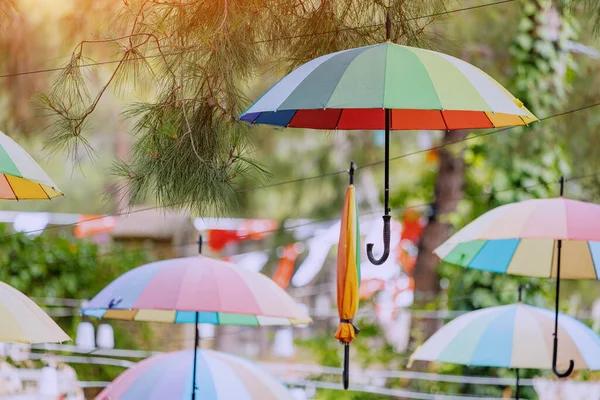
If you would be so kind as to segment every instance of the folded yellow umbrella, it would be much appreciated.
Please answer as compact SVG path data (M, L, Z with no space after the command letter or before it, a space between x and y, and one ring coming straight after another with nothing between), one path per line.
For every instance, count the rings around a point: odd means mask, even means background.
M39 307L35 303L22 293L4 282L0 282L0 342L33 344L38 343L58 343L70 340L69 336Z
M347 190L341 222L337 262L337 301L340 324L334 337L344 344L344 362L343 383L346 390L349 385L349 345L355 338L359 330L353 323L353 319L358 309L359 301L360 269L360 237L357 204L355 198L355 191L353 183L355 164L351 162L350 171L350 184Z

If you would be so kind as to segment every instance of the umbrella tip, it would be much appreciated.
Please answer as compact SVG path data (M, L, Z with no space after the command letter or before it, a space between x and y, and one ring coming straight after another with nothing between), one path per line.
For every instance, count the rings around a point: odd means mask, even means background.
M354 173L357 168L356 164L352 161L350 162L350 168L346 171L349 173L350 181L350 185L353 185L354 181Z
M391 39L391 16L389 8L388 7L386 18L386 25L385 23L386 31L386 41L390 41Z

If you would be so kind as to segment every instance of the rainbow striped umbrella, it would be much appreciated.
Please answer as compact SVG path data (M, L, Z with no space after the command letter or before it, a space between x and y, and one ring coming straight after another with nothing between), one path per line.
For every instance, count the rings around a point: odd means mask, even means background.
M270 279L261 273L253 272L224 261L200 255L154 262L138 267L124 274L108 285L90 301L82 311L84 315L100 318L176 323L206 323L220 325L254 326L307 324L311 322L310 318L289 295Z
M0 342L33 344L38 343L58 343L70 340L67 334L39 307L30 299L22 293L4 282L0 282Z
M195 348L198 348L199 340L198 323L222 325L254 326L307 324L313 322L310 318L288 294L269 278L260 273L251 271L227 262L199 255L197 256L172 259L150 263L129 271L112 282L90 301L82 311L83 315L100 318L177 323L196 323ZM196 375L193 371L192 376L192 400L195 399L197 389L195 379ZM193 362L194 371L198 363ZM203 239L200 237L200 251Z
M341 51L319 57L299 67L278 82L238 118L249 123L298 128L354 130L385 130L384 231L384 252L378 260L372 255L373 244L367 244L367 255L372 264L380 265L385 262L390 253L389 232L389 130L446 130L491 128L526 125L538 120L523 104L492 78L477 68L452 56L428 50L394 44L390 40L391 20L388 12L386 27L388 41L384 43Z
M517 388L518 386L518 368L543 369L548 368L553 359L553 344L554 312L520 303L488 308L467 313L455 319L439 330L413 353L411 360L435 361L475 366L485 366L517 369ZM559 314L558 325L563 344L557 356L557 367L568 367L573 358L578 369L600 370L600 337L584 324L567 315Z
M64 195L30 155L14 141L2 132L0 132L0 199L15 200L23 200L50 199Z
M337 304L340 323L334 337L344 344L344 360L343 383L346 390L349 385L349 345L355 338L359 330L353 323L353 319L358 309L359 303L360 269L360 234L358 212L353 181L355 166L353 161L350 166L350 184L347 190L342 214L337 259Z
M188 367L195 359L196 380L202 400L293 400L293 397L287 389L267 372L257 365L239 357L220 352L197 349L195 358L193 349L156 355L140 362L120 375L94 399L99 400L176 400L190 398L192 373Z

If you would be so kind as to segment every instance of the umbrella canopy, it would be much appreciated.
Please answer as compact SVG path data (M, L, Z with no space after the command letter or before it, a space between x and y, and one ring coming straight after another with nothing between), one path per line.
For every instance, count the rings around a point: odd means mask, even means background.
M293 400L293 397L286 388L260 367L242 358L220 352L196 349L196 380L201 400ZM159 354L140 362L120 375L94 399L99 400L119 399L124 400L162 400L166 399L175 400L189 398L191 392L192 370L189 366L194 360L194 350L185 350L176 352Z
M108 285L88 303L83 311L84 315L101 318L178 323L205 323L221 325L236 325L245 326L306 324L311 322L310 318L287 293L271 280L262 274L250 271L227 262L199 255L191 257L179 258L150 263L129 271Z
M372 264L381 265L386 261L390 253L389 162L390 130L447 130L488 128L526 125L538 119L501 85L479 69L454 57L427 50L394 44L390 42L391 22L389 11L386 23L387 42L370 46L346 50L322 56L299 67L276 84L239 117L248 123L301 128L355 130L385 130L384 225L383 235L384 249L379 259L374 256L372 243L367 244L367 256Z
M33 344L40 343L58 343L71 340L68 336L46 313L24 294L3 282L0 282L0 326L0 342Z
M561 278L574 279L597 279L600 274L600 229L600 205L562 198L528 200L498 207L481 216L460 230L434 251L444 261L465 267L500 273L538 277L557 277L558 249L558 242L561 241Z
M386 128L385 109L390 110L389 130L413 130L418 129L443 130L489 128L522 125L538 120L520 102L490 76L472 65L454 57L433 51L386 42L379 44L342 51L317 58L299 67L276 84L240 116L241 120L251 123L288 127L323 129L362 130L381 130Z
M360 238L358 208L355 197L355 189L353 183L354 163L351 163L350 172L350 185L347 189L341 221L337 260L337 304L340 323L334 337L344 344L344 388L347 389L349 384L349 345L355 338L358 330L353 323L353 319L358 309L359 301L360 268Z
M600 236L596 227L600 222L600 205L592 204L563 198L564 178L560 178L560 198L529 200L501 206L481 216L454 235L434 251L444 261L466 267L502 273L540 277L556 277L556 293L553 372L559 377L567 377L572 371L574 367L572 360L566 372L562 373L556 369L558 334L558 317L560 286L561 277L576 279L599 279L596 264L600 250L599 244Z
M63 195L56 185L29 154L14 141L2 132L0 132L0 199L19 200L50 199Z
M554 313L548 310L519 303L511 305L492 307L467 313L453 320L438 331L414 352L410 360L419 360L445 362L473 366L482 366L514 368L548 369L551 364L553 355L553 345ZM557 367L569 367L569 359L574 359L577 369L600 370L600 337L584 324L569 316L560 313L558 321L562 344L557 359Z

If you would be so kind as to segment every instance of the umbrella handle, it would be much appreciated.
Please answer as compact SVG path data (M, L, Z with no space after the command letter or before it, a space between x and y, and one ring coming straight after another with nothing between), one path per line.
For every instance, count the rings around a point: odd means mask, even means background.
M555 335L554 339L553 360L553 362L552 369L555 375L560 378L565 378L569 376L572 372L574 368L574 362L573 360L569 360L569 365L568 370L562 373L557 370L557 348L558 344L557 342L557 338Z
M347 390L349 386L349 350L350 344L348 343L344 343L344 357L343 378L343 386L345 390Z
M390 252L390 241L391 237L390 230L390 224L391 216L387 215L383 215L384 226L383 231L384 251L380 259L376 259L373 255L373 250L374 244L370 243L366 245L367 252L367 256L370 262L374 265L380 265L384 263L388 259Z

